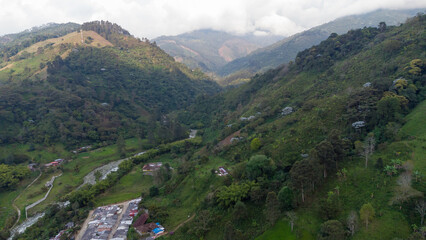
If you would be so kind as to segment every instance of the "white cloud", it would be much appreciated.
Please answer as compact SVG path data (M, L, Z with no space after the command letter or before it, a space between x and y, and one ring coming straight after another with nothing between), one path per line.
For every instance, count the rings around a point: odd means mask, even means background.
M410 8L425 8L426 4L425 0L287 0L137 0L36 0L0 0L0 35L16 32L49 22L74 22L81 23L93 20L108 20L122 26L136 36L152 38L161 35L172 35L203 28L209 28L242 34L247 33L254 33L259 34L272 33L282 35L290 35L346 15L363 13L381 8L397 9Z

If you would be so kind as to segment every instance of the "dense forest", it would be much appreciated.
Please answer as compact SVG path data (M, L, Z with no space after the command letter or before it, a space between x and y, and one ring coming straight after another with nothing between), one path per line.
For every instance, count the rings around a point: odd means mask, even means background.
M5 127L1 129L0 140L3 145L16 142L30 142L48 146L55 142L60 142L69 147L75 147L86 144L101 143L105 144L115 142L119 136L145 138L149 135L152 143L179 139L186 135L184 127L164 115L170 111L185 107L192 103L198 95L212 94L220 90L218 86L202 74L190 71L182 65L175 63L173 59L153 44L132 38L127 32L116 25L106 22L95 22L82 25L84 29L97 31L108 38L112 35L121 36L125 34L129 39L115 38L114 42L121 42L121 46L131 42L131 48L115 47L102 47L59 45L64 53L69 52L65 59L58 55L47 63L40 63L40 70L47 69L47 79L37 79L36 75L21 81L15 80L13 75L8 76L10 84L0 85L1 111L0 122ZM34 53L42 56L44 52Z

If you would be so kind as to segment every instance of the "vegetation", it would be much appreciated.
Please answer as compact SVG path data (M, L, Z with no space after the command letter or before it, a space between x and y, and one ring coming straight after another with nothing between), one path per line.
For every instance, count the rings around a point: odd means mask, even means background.
M42 239L53 236L67 219L72 218L78 223L82 223L86 210L97 205L142 196L141 207L149 210L150 218L174 232L164 239L274 239L370 239L415 238L424 233L424 199L425 185L422 179L424 171L426 102L424 36L425 16L420 14L400 27L387 27L382 23L378 27L353 30L343 35L332 34L327 40L299 53L295 62L255 76L249 83L212 96L201 95L189 101L186 108L173 98L166 102L150 103L148 95L138 94L120 108L130 123L138 116L129 106L138 106L146 110L148 119L156 115L154 109L160 109L158 117L139 125L124 125L117 131L107 132L115 135L114 145L108 148L117 158L127 152L128 144L125 139L140 127L147 127L146 139L153 140L154 147L121 163L118 171L93 185L87 185L77 190L72 187L57 200L70 200L70 207L52 211L36 225L30 228L20 237L38 236ZM49 64L47 82L58 89L78 87L75 91L85 86L107 88L105 81L115 88L110 95L123 96L125 91L138 87L129 74L138 64L128 66L132 59L125 48L133 55L137 44L132 39L128 46L97 48L82 47L64 59L58 58ZM170 131L161 138L158 129L179 131L178 124L201 129L195 138L165 143L176 139ZM140 66L138 73L159 73L161 81L178 73L179 65L170 64L171 70L163 66L151 69ZM163 162L164 166L150 176L144 176L141 172L142 165L149 162ZM79 173L88 170L78 160L64 164L64 178L72 170ZM128 35L116 33L119 29L109 32L100 26L100 34L112 34L111 41L121 44ZM92 135L110 136L94 128L96 120L85 125ZM101 66L116 71L109 76L96 69ZM99 96L94 90L86 101L84 107ZM182 70L183 78L195 84L196 80ZM80 54L91 61L103 64L84 63ZM97 57L116 56L117 62ZM145 182L147 186L139 187L133 181ZM114 106L120 106L119 102L110 102ZM75 95L82 100L85 94ZM162 61L161 57L151 61ZM133 229L129 235L135 236Z

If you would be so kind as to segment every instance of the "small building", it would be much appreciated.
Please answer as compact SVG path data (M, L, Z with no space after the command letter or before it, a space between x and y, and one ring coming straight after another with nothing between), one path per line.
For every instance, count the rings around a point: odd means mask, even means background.
M293 112L293 108L291 107L285 107L284 109L283 107L281 114L282 116L286 116L292 113Z
M149 216L148 213L145 213L143 214L137 219L133 225L133 227L136 227L134 228L141 226L145 224Z
M54 162L63 163L64 159L59 158L59 159L54 160Z
M150 232L159 226L156 225L158 224L152 223L149 223L136 227L135 228L139 233L140 234L142 235Z
M69 223L65 224L65 227L68 229L73 228L75 224L73 223L75 222L67 222Z
M218 176L225 176L229 174L225 168L223 167L219 167L218 170Z
M32 164L28 164L28 168L32 171L35 171L37 166L37 163L30 163Z
M160 169L162 165L162 162L158 162L154 163L149 163L144 165L143 167L143 171L146 172L156 171Z

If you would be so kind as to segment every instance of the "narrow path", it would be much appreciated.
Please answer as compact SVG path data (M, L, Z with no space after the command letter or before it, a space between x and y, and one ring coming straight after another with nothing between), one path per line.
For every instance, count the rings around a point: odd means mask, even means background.
M116 232L119 225L120 225L121 221L122 218L125 213L126 212L129 205L129 203L131 200L124 202L122 206L122 210L120 214L117 219L117 220L112 229L110 234L109 235L107 239L108 240L112 239L112 238ZM120 204L115 204L118 205L122 205Z
M58 177L60 177L62 175L62 171L59 175L55 176L53 176L49 182L50 182L50 187L48 191L43 198L31 204L26 207L25 206L25 210L26 218L28 218L28 210L39 204L45 200L48 196L53 187L54 180Z
M27 186L17 197L13 200L12 205L18 213L18 217L14 224L10 229L12 229L17 225L19 221L21 216L21 212L19 208L15 205L16 200L21 196L23 192L24 192L31 186L41 177L42 173L43 172L39 169L40 174L28 185Z
M178 225L173 231L174 232L175 232L181 227L188 222L192 220L195 216L195 214L192 215L192 216L183 222Z

